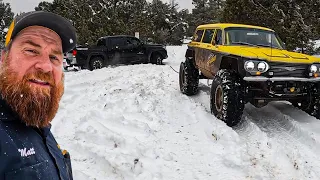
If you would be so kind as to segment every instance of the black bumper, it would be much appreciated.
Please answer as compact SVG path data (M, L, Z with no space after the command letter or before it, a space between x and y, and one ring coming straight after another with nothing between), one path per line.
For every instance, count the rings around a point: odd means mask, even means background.
M290 81L307 82L320 82L320 77L314 78L291 77L270 77L254 76L250 76L248 77L244 77L243 80L251 82L265 82L269 81L273 82L278 81L287 81L292 82Z
M302 100L309 96L313 92L314 88L319 89L319 84L320 78L302 78L280 77L269 78L263 77L244 77L247 94L247 98L253 100L251 99L278 100L289 100L298 99Z

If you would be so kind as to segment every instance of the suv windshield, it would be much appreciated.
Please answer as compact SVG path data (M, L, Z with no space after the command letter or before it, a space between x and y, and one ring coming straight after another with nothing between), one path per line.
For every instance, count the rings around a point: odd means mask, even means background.
M225 28L226 44L227 45L239 45L258 46L269 47L283 49L283 44L279 37L273 32L271 31L264 30L252 28L236 27Z

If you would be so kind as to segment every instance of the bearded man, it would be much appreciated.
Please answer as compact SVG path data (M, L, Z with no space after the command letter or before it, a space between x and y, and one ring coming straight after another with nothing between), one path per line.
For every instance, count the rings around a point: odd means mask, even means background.
M51 126L50 122L54 119L59 107L59 102L64 92L64 75L62 70L63 58L63 54L73 49L76 44L76 31L70 22L61 16L47 12L37 11L23 14L15 18L10 27L6 37L5 49L1 52L0 81L0 179L8 180L25 179L36 180L34 179L67 180L73 179L69 152L61 150L50 130Z

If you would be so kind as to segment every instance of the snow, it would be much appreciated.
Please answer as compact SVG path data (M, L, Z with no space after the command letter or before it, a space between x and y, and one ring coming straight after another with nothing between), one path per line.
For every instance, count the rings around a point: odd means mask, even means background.
M163 66L148 64L112 67L91 71L66 72L65 93L60 104L59 111L53 122L52 130L60 146L71 153L74 179L81 180L93 179L102 180L114 179L139 180L168 180L221 179L226 180L273 179L295 179L299 180L308 179L320 179L320 157L318 156L320 148L320 121L295 108L286 102L277 102L271 103L264 108L258 109L248 104L244 110L243 121L239 126L231 128L211 115L209 100L210 88L207 84L207 80L201 80L199 94L191 97L181 94L179 88L178 74L171 69L179 70L180 62L184 60L186 46L167 46L169 58Z

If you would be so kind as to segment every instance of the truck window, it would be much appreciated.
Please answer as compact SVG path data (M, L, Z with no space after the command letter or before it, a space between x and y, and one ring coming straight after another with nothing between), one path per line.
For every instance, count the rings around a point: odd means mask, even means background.
M106 46L105 39L99 39L97 43L97 46Z
M135 46L137 46L141 43L140 42L138 39L134 38L129 38L127 39L129 44L131 44Z
M199 42L201 41L204 30L198 30L194 35L192 41Z
M124 47L126 45L125 40L124 38L120 37L112 37L114 38L110 38L110 42L109 40L111 48L112 48L119 47L117 48L121 47Z
M216 29L206 29L204 35L202 42L205 43L211 43L215 30Z

